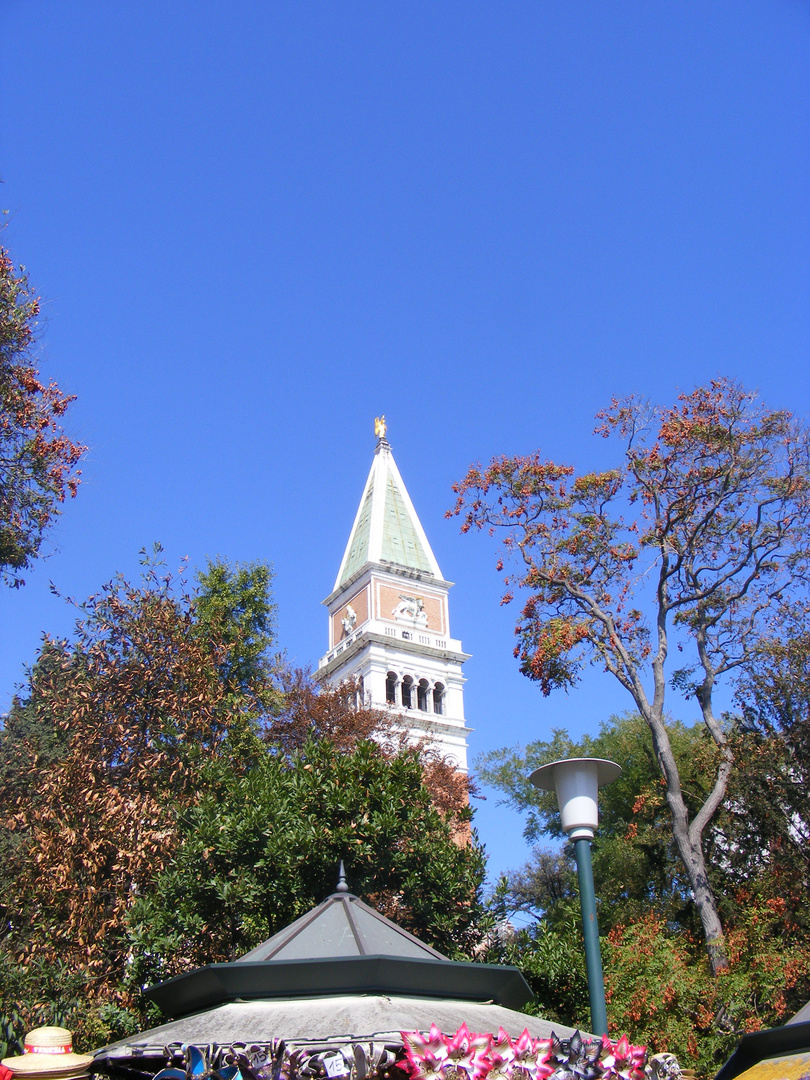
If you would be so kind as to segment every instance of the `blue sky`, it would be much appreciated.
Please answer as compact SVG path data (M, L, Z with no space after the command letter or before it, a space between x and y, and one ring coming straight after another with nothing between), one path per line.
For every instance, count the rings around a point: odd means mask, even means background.
M511 654L513 612L499 607L492 546L444 519L453 483L473 460L533 451L586 468L608 464L615 448L591 436L594 413L613 396L634 392L665 402L720 373L759 388L767 402L807 417L810 256L810 6L802 2L616 3L345 2L72 4L5 0L0 13L4 56L0 78L0 206L10 211L3 241L27 268L46 303L41 369L78 397L69 420L70 433L90 446L79 496L65 511L25 589L0 593L0 710L35 655L41 632L67 633L73 617L47 586L84 598L118 571L136 574L138 549L160 539L172 564L215 556L274 563L281 643L297 663L315 663L327 645L324 609L374 451L373 417L385 412L395 456L445 576L453 580L451 628L471 654L465 700L473 753L546 735L554 725L588 732L629 702L597 671L572 693L546 699L520 676ZM477 818L495 872L524 859L520 820L488 798Z

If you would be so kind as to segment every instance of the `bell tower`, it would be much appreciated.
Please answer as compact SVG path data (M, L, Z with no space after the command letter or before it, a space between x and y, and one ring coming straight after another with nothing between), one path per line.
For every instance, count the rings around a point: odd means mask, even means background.
M448 593L452 583L444 579L393 457L383 417L375 421L376 444L375 455L333 589L324 602L329 614L329 649L319 662L317 681L336 683L351 676L361 680L366 702L372 707L391 711L401 717L402 726L414 741L423 740L441 755L452 760L459 770L467 771L467 728L464 721L462 664L470 657L462 651L461 642L450 637Z

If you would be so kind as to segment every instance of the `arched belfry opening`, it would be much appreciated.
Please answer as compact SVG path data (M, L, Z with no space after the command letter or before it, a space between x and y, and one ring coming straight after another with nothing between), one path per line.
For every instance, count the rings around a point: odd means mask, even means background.
M433 711L435 715L442 715L443 711L443 704L444 688L441 683L437 683L433 689Z
M397 705L397 689L398 681L396 673L392 672L388 672L386 679L386 688L385 701L387 705Z
M392 711L414 742L425 742L465 772L467 768L467 734L464 714L462 665L470 657L462 651L461 641L451 637L448 596L452 583L444 578L395 462L382 417L375 421L376 448L332 592L324 601L329 613L329 648L321 660L316 676L321 682L338 683L349 677L362 678L367 705Z

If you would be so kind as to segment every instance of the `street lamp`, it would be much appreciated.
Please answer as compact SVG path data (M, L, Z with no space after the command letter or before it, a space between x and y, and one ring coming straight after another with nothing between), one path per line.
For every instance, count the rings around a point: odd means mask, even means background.
M536 769L530 776L531 783L541 789L556 792L560 811L562 827L574 845L578 876L592 1027L593 1034L607 1035L607 1022L604 983L600 950L591 855L591 846L598 823L597 791L599 787L611 783L623 772L619 765L609 760L592 758L574 758L553 762Z

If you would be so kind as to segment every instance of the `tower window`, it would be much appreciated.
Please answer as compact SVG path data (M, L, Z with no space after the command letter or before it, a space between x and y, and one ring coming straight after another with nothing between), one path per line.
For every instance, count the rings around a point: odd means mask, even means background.
M428 700L429 696L428 691L429 689L427 680L421 678L417 688L417 708L421 711L428 711Z
M433 712L438 715L443 715L444 710L443 706L444 692L444 686L440 683L436 683L433 689Z
M409 676L405 676L402 682L402 704L404 708L409 709L413 707L412 695L413 687L413 679Z
M386 703L392 705L396 704L396 697L397 675L393 672L388 672L386 679Z

